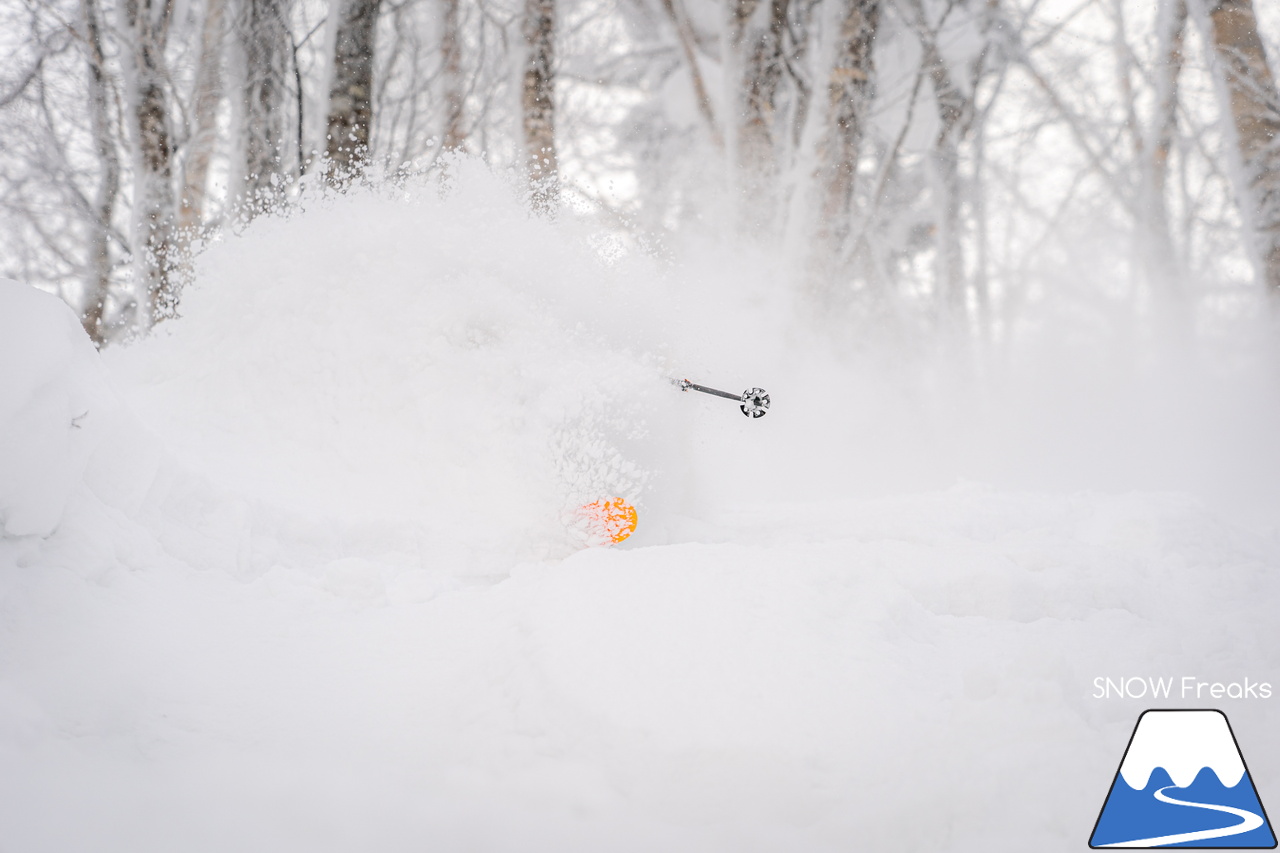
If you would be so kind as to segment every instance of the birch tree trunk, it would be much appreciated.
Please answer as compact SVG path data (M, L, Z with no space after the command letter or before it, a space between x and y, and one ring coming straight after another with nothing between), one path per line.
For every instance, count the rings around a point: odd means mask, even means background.
M555 138L554 64L555 60L555 0L526 0L524 26L523 30L527 48L522 94L522 122L531 199L535 208L544 211L555 210L559 202L558 162Z
M268 207L279 190L284 146L284 120L285 82L292 47L288 29L289 0L240 0L241 7L237 28L244 61L242 91L244 148L243 177L246 212L252 214Z
M99 11L96 0L82 0L81 9L84 20L89 74L88 102L92 136L101 171L97 190L92 203L92 221L87 255L88 269L81 318L84 329L94 343L100 347L105 343L108 329L104 326L106 305L111 283L110 234L119 190L120 166L116 141L111 132L109 105L110 97L106 75Z
M966 310L967 295L961 225L961 194L959 172L959 148L966 131L964 119L971 109L970 101L958 87L938 48L935 35L924 24L923 11L917 0L916 5L920 19L925 71L932 85L939 122L939 130L931 157L935 210L937 259L935 264L936 280L941 307L954 319L959 319Z
M1150 290L1155 301L1183 331L1187 331L1185 274L1179 261L1180 254L1173 240L1166 198L1169 160L1177 132L1177 115L1179 100L1179 79L1184 60L1185 27L1188 14L1186 0L1164 0L1157 21L1158 64L1154 71L1156 103L1150 139L1141 154L1143 171L1139 215L1140 240L1143 246L1144 264L1151 279Z
M783 39L789 0L733 0L730 21L730 85L737 85L732 102L734 108L728 122L733 125L731 157L734 163L737 184L744 205L742 221L747 230L759 233L769 230L774 223L778 201L778 162L775 141L776 100L783 69Z
M1260 277L1270 293L1280 299L1280 96L1261 41L1251 0L1207 0L1214 49L1218 58L1234 129L1240 164L1237 193Z
M1157 100L1153 139L1151 146L1151 162L1154 186L1162 206L1167 183L1168 163L1177 131L1177 111L1179 94L1179 79L1184 62L1185 29L1188 13L1186 0L1165 0L1157 26L1157 35L1161 61L1155 74Z
M460 13L460 0L443 0L441 48L442 58L442 71L444 79L445 123L443 138L443 149L447 151L464 150L467 136L465 124L465 94L462 70L462 43Z
M223 97L223 68L226 0L206 0L204 20L201 33L201 46L196 79L193 111L196 124L184 162L182 195L178 223L184 229L198 227L203 221L209 170L217 140L218 109Z
M163 56L172 7L172 0L124 0L125 25L132 41L132 73L131 109L136 139L136 187L134 201L134 253L138 285L136 322L149 326L172 314L176 301L174 222L175 213L169 109L164 87Z
M818 152L818 168L815 176L821 198L817 250L829 259L839 254L850 231L854 185L874 91L873 49L880 16L880 0L844 0L840 23L838 47L827 85L827 116Z
M333 183L343 183L362 171L368 160L372 111L373 76L377 23L382 0L344 0L336 36L332 80L330 87L327 138L328 177Z

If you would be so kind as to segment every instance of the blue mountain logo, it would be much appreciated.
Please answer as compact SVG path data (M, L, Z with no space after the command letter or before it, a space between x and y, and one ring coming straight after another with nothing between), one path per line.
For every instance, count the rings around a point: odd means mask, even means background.
M1278 844L1225 714L1216 710L1147 710L1140 716L1091 836L1090 848L1202 848L1273 849Z

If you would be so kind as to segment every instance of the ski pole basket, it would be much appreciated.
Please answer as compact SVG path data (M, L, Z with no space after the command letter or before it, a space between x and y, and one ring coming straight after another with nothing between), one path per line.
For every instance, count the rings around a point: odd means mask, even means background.
M767 412L771 403L769 394L763 389L758 387L750 388L738 395L700 385L685 379L672 381L682 392L692 390L736 401L744 415L753 419L763 417Z

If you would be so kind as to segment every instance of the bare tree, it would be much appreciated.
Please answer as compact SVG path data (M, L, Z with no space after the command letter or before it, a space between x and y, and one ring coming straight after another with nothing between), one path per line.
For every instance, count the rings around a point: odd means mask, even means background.
M188 143L183 172L183 186L179 216L180 225L185 229L199 226L206 211L206 196L209 172L218 136L218 110L223 98L223 73L226 0L206 0L192 110L196 126Z
M1182 328L1186 323L1186 282L1179 252L1172 235L1166 198L1170 157L1178 134L1179 79L1184 63L1185 29L1188 15L1186 0L1164 0L1160 7L1157 22L1157 64L1154 70L1155 111L1148 140L1139 138L1140 198L1138 208L1138 236L1142 251L1143 265L1152 280L1150 289L1157 301Z
M536 208L546 211L553 210L559 202L559 168L555 136L555 100L554 96L556 11L555 0L526 0L523 31L527 52L524 68L522 94L522 124L527 168L533 202Z
M443 6L441 40L442 70L444 79L445 125L442 144L445 151L463 150L467 135L465 123L465 91L462 66L463 50L460 14L460 0L441 0Z
M1240 165L1237 181L1237 193L1260 277L1270 292L1280 297L1280 94L1268 63L1251 0L1207 0L1213 45L1225 87Z
M130 94L135 137L134 250L137 281L135 322L147 327L171 314L176 305L177 289L177 248L175 242L175 213L169 104L165 88L164 52L173 7L171 0L125 0L123 9L128 35L132 42L131 58L133 81Z
M706 124L714 146L718 149L724 149L724 139L715 115L714 106L698 62L696 45L697 39L693 26L679 0L661 0L663 9L673 26L690 76L699 112Z
M382 0L343 0L337 29L327 124L327 149L328 173L331 181L341 183L362 170L368 159L372 110L373 76L377 23Z
M849 232L854 185L874 91L874 75L873 48L880 17L880 0L844 0L842 9L836 55L828 77L827 94L827 111L817 155L816 177L821 195L818 251L828 258L838 255Z
M935 282L941 301L954 319L964 313L967 290L962 237L960 170L960 146L968 131L968 120L972 113L972 100L959 86L938 47L938 31L942 26L932 27L927 21L921 0L908 0L911 15L923 48L923 69L932 87L939 125L931 156L933 188L936 197L935 214L937 256Z
M243 106L243 191L246 197L246 211L251 213L264 207L278 194L285 140L284 110L289 60L292 54L292 41L288 27L290 0L240 0L240 12L235 25L243 56L241 101Z
M732 94L730 154L744 205L743 223L750 230L763 231L773 224L778 204L777 178L779 169L775 122L778 91L784 68L783 40L787 22L789 0L731 0L726 70Z
M81 310L81 320L86 332L96 345L101 346L107 339L105 314L112 281L111 232L120 184L120 164L116 139L111 127L110 112L111 94L106 69L99 9L96 0L82 0L81 11L83 17L85 45L88 56L88 101L91 130L100 176L92 206L89 231L86 284Z

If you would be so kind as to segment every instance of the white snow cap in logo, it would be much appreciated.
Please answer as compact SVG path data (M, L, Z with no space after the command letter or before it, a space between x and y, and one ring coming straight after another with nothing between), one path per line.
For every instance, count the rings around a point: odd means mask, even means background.
M1151 774L1156 767L1164 767L1177 787L1190 786L1203 767L1210 767L1224 786L1235 787L1246 772L1243 761L1224 715L1217 710L1150 710L1142 716L1119 772L1131 788L1141 790L1145 788Z

